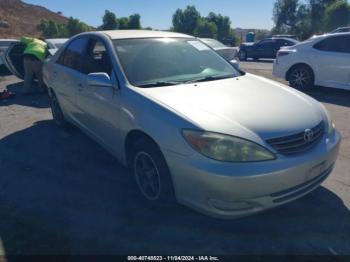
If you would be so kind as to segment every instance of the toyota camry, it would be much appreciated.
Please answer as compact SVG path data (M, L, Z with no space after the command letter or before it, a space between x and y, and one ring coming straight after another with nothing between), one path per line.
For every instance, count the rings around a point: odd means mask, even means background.
M223 218L232 218L251 214L281 205L301 197L317 188L330 174L337 158L341 138L324 106L312 98L287 86L239 70L198 39L188 35L170 32L121 30L83 33L70 39L44 66L44 80L49 90L54 121L61 126L71 123L80 128L114 155L120 162L129 167L130 173L135 179L135 188L145 200L155 205L171 204L178 202L210 215Z

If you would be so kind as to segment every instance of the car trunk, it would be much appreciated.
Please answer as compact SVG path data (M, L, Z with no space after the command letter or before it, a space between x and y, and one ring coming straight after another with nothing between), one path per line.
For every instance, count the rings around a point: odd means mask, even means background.
M25 49L25 45L22 43L15 43L11 45L10 45L5 54L5 60L4 62L8 68L13 74L22 79L24 78L24 71L23 58L23 54Z

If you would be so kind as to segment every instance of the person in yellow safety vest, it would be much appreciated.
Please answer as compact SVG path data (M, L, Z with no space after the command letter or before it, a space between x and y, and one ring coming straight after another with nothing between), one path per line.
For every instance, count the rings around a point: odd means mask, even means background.
M43 78L42 71L43 63L48 54L47 44L43 41L39 39L28 37L22 37L21 42L26 45L24 52L23 58L24 64L24 93L46 92L45 84L43 82ZM38 84L37 88L31 84L33 84L34 75L38 79Z

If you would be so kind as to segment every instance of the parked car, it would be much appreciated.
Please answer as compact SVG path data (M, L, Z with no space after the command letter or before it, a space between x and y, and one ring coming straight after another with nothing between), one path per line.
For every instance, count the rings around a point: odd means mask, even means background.
M339 33L346 32L350 32L350 26L346 27L341 27L336 29L331 32L332 33Z
M280 34L276 35L273 35L272 38L291 38L296 40L297 39L296 35L284 34Z
M292 46L298 43L298 41L294 39L290 38L267 38L255 43L242 43L239 48L239 52L238 55L240 60L243 61L247 60L249 58L257 59L264 58L275 58L277 52L281 47L286 46Z
M44 80L49 90L53 119L59 127L69 123L76 125L111 152L120 162L129 167L141 196L155 205L178 202L210 215L229 218L251 214L290 202L316 189L330 175L337 157L341 138L325 108L314 99L287 86L250 74L243 74L201 41L191 36L170 32L135 30L119 30L115 31L87 32L74 37L50 59L44 65Z
M0 66L2 66L4 64L3 59L3 57L6 51L11 44L15 42L18 42L18 40L12 39L0 39Z
M238 49L239 48L234 47L230 47L225 45L217 40L209 38L201 38L202 41L206 44L212 48L220 55L228 61L234 60L237 59Z
M58 49L64 45L68 40L67 38L55 38L51 39L45 39L45 41L48 45L48 48L51 49Z
M4 63L11 72L13 74L19 78L22 79L24 78L23 55L23 53L25 49L25 45L22 43L18 41L15 42L10 44L3 57L3 61ZM48 45L48 49L51 56L55 54L56 51L69 39L46 39L45 41Z
M273 74L278 77L286 79L292 87L299 89L305 89L315 86L323 86L350 90L350 33L336 33L316 36L306 41L292 47L284 48L279 51L273 67Z

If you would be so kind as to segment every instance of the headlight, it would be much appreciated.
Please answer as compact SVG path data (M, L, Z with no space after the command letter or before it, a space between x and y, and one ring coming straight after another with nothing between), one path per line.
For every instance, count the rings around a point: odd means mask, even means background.
M245 162L264 161L271 160L275 159L275 155L263 147L255 143L241 138L210 132L190 130L183 130L182 132L185 139L195 150L203 155L216 160L226 162Z
M334 133L333 132L335 128L335 125L332 119L331 115L328 111L323 104L320 103L320 104L323 109L325 113L327 118L328 130L328 134Z

